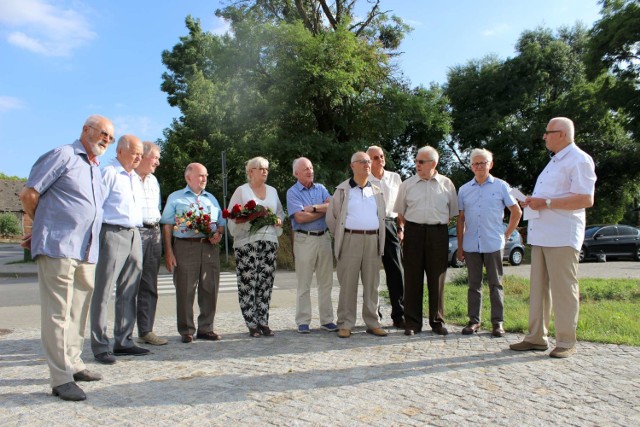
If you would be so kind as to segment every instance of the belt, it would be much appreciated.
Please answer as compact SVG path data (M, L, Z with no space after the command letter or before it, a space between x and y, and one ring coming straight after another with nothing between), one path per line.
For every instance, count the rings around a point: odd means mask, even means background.
M390 221L395 222L397 218L395 217L385 217L385 221Z
M155 229L159 227L159 223L144 223L141 228L150 229Z
M212 243L206 238L177 238L181 241L193 242L202 243Z
M307 235L314 236L321 236L325 234L327 230L325 229L326 230L318 231L311 231L299 230L295 230L295 232Z
M422 224L409 221L405 221L405 225L409 225L419 227L425 228L436 227L445 227L449 224Z
M345 228L344 230L346 233L357 234L371 235L378 234L379 229L373 230L355 230L347 229Z
M136 227L127 227L114 224L104 223L102 223L102 227L110 227L115 228L119 231L132 231L138 228Z

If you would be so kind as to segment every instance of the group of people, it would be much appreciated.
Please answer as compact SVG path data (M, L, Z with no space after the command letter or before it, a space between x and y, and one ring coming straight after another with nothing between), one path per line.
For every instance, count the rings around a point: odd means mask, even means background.
M303 156L292 162L296 182L287 192L287 209L293 232L292 240L298 286L295 320L299 334L311 333L311 279L316 276L320 327L348 339L356 323L359 281L363 286L362 316L367 333L382 337L388 334L381 324L378 291L382 263L389 292L392 325L410 336L423 331L423 298L425 273L428 296L428 323L434 333L447 336L444 318L444 288L448 259L448 223L457 216L458 258L468 264L468 323L461 332L470 335L480 330L483 269L490 289L492 336L503 336L502 256L505 240L518 225L524 207L532 253L529 333L521 343L510 345L513 350L547 350L552 298L557 334L552 357L567 357L575 352L579 297L577 275L578 253L584 236L585 208L592 206L596 178L592 159L574 143L574 125L568 118L552 118L543 136L552 159L539 177L532 195L517 202L506 182L492 176L493 154L484 149L474 149L470 157L474 178L457 191L451 180L437 172L439 153L429 145L417 150L415 161L416 174L403 182L397 173L386 170L384 149L375 145L351 155L352 177L339 184L332 195L323 184L314 182L313 162ZM132 334L137 323L139 342L154 345L168 344L153 331L157 300L157 279L163 245L167 270L173 273L176 296L177 329L184 344L197 339L215 341L222 339L213 329L220 274L219 244L226 228L233 237L240 309L251 338L275 336L269 325L269 310L276 268L276 255L285 215L276 189L266 184L270 165L265 158L255 157L246 162L247 183L235 189L228 205L240 209L260 205L273 218L257 230L253 223L223 211L215 197L205 190L209 174L203 164L190 163L185 170L186 187L170 194L162 210L159 184L154 175L161 155L158 146L129 134L119 138L114 161L100 171L97 160L115 140L112 122L97 114L86 119L79 140L44 153L37 161L20 196L26 214L34 219L32 233L23 239L37 261L41 299L42 341L51 375L52 393L67 401L87 399L77 382L101 380L101 375L88 370L81 358L85 326L90 317L91 348L98 363L116 364L116 356L149 354L149 349L134 345ZM115 283L116 289L113 346L107 334L107 307ZM332 298L334 256L340 289L335 319ZM197 291L199 312L196 326L193 307ZM505 207L510 213L507 228L503 226ZM194 226L204 221L206 230Z

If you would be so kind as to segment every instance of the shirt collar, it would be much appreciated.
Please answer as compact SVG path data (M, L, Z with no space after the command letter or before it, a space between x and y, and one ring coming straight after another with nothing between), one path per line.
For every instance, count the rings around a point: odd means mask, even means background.
M571 143L553 156L553 159L561 159L569 153L574 150L576 146L575 143Z
M315 182L308 188L303 185L300 181L296 181L295 185L297 190L301 191L305 190L309 190L315 187Z
M99 166L100 162L99 164L98 156L95 156L93 160L89 160L89 156L86 150L79 139L78 139L72 144L74 151L75 155L81 155L87 158L88 162L93 165L95 166Z
M196 197L206 196L207 198L209 193L205 190L204 190L199 194L201 195L196 195L191 189L188 185L183 189L184 194L191 194Z
M488 182L489 183L493 183L495 179L490 173L487 179L483 184ZM476 178L474 177L472 180L472 185L481 185L481 184L477 182Z
M349 184L351 188L359 187L359 185L355 182L356 181L352 178L349 179ZM363 188L366 187L370 187L371 185L371 184L368 180L367 182Z

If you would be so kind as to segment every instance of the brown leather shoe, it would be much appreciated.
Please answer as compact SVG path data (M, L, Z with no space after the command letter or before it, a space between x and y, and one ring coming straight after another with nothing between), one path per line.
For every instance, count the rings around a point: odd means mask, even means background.
M448 331L445 327L441 325L438 325L434 327L433 326L432 331L436 334L441 335L443 336L448 335Z
M470 322L462 329L461 333L464 335L471 335L479 330L481 326L479 323L474 323Z
M190 334L184 334L186 335L182 335L181 341L183 342L181 343L189 343L193 341L193 336Z
M338 337L343 338L349 338L351 334L351 331L348 329L339 329L338 334L337 332Z
M393 326L396 328L401 329L405 329L406 327L404 319L400 318L402 319L393 320Z
M212 331L208 331L210 332L202 333L197 333L196 338L199 339L212 341L216 341L222 339L222 337Z
M493 325L492 334L492 336L497 337L504 337L505 335L505 330L503 329L502 322L500 322Z
M381 328L371 328L373 329L368 329L367 328L366 333L374 335L380 337L386 337L388 334L388 332Z

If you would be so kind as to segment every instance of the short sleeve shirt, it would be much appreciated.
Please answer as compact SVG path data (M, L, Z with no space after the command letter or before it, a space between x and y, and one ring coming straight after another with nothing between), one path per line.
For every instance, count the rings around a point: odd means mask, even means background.
M167 224L176 225L176 216L181 216L186 212L198 205L203 207L203 213L209 214L215 221L216 225L221 227L226 225L226 221L222 216L222 211L217 200L211 193L204 191L198 196L187 185L184 189L176 191L170 194L168 198L160 220L161 224ZM187 238L200 237L203 235L196 236L195 230L189 230L184 227L173 228L173 236L177 238Z
M305 206L323 204L331 196L323 184L314 183L308 188L304 187L298 180L287 192L287 211L290 217L293 230L316 231L324 231L327 227L324 216L308 223L297 223L294 218L294 214L298 212L302 212Z

